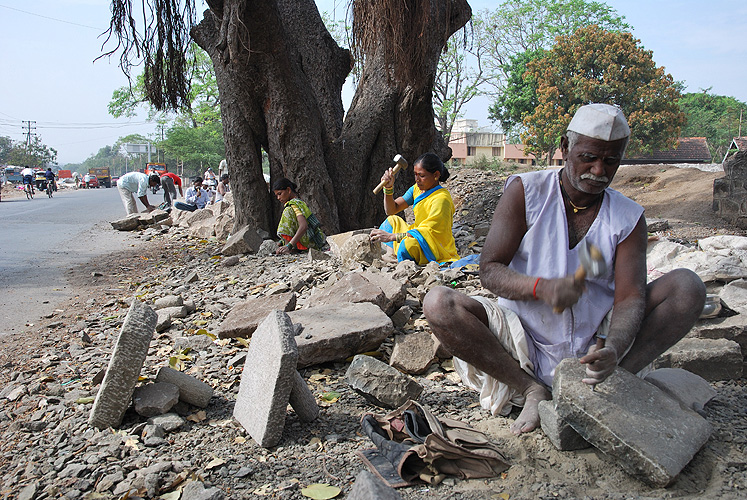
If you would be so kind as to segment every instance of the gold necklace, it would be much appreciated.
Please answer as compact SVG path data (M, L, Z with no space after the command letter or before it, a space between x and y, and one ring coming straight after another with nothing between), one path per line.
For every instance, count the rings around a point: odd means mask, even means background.
M564 188L562 181L562 170L561 170L559 178L560 187L563 194L573 209L574 214L579 212L579 211L587 209L593 205L596 204L600 197L597 197L593 202L588 205L583 207L575 205L572 201L570 197Z

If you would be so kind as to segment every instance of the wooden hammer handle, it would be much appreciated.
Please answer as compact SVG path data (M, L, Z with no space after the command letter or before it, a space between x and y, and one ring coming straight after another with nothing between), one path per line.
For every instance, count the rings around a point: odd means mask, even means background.
M385 185L385 181L381 181L373 190L373 194L378 194L384 186ZM403 163L397 162L395 166L393 168L393 174L395 175L401 170L402 164Z

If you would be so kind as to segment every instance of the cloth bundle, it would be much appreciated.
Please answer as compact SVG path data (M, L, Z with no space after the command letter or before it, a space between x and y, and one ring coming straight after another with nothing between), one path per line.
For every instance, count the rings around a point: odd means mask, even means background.
M312 213L307 219L308 226L307 233L311 241L315 244L317 248L322 249L326 243L326 238L324 234L321 230L321 224L316 216Z
M401 407L381 417L368 414L363 416L361 422L362 429L376 446L377 450L364 450L361 454L364 460L374 473L393 487L405 486L420 481L437 485L448 475L464 479L493 477L510 467L505 457L486 435L459 421L446 418L437 418L425 407L414 401L409 401Z

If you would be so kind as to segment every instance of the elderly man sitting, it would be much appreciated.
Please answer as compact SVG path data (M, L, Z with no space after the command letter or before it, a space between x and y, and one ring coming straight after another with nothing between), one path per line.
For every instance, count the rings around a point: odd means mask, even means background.
M514 405L525 407L510 428L516 434L532 431L539 425L538 403L549 398L556 365L565 358L575 357L586 366L585 384L601 384L618 366L636 374L688 332L703 309L706 287L690 270L678 269L646 284L647 229L642 207L609 187L620 164L631 132L622 111L612 105L590 104L578 109L560 143L565 166L561 171L547 170L511 176L497 205L480 261L481 284L500 297L497 301L465 295L446 287L433 288L424 299L424 312L436 336L455 357L454 364L464 383L480 391L481 406L506 416ZM578 283L572 275L579 265L579 244L583 239L599 248L607 264L607 274ZM607 339L603 347L596 348L596 336Z

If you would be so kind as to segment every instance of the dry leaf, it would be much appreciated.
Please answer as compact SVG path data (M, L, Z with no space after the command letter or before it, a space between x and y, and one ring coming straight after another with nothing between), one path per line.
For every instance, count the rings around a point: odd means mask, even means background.
M211 470L220 466L226 463L224 459L219 458L215 458L205 466L206 471L207 470Z
M177 490L178 491L173 491L159 496L158 498L161 500L179 500L181 497L181 491Z
M90 396L88 397L83 397L76 399L75 403L78 404L89 404L94 402L95 398L96 397Z
M316 500L327 500L335 497L341 493L341 489L337 487L326 484L318 483L314 483L301 490L301 494L306 497Z
M234 442L238 444L242 444L246 443L247 439L242 436L237 436L234 440Z
M139 451L138 442L139 441L135 438L126 439L125 446L133 448L134 450Z
M204 421L207 417L206 413L203 409L199 411L186 417L187 420L190 421L197 423Z
M272 483L267 483L261 487L254 490L253 494L260 496L268 496L273 492L273 488Z

